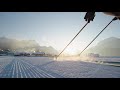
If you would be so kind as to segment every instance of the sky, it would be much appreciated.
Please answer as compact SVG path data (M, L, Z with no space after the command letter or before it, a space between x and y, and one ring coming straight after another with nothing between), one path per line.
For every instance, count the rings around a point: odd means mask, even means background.
M0 37L4 37L16 39L21 40L36 40L36 42L38 42L40 46L51 46L60 51L67 45L70 41L78 32L86 23L86 22L84 19L85 13L87 12L0 12ZM71 54L74 53L72 54L79 52L84 49L97 34L112 20L113 16L105 15L104 13L100 12L96 12L95 20L90 23L85 28L71 44L66 50L66 52L71 52ZM117 20L118 21L114 21L102 34L92 43L90 47L94 46L100 41L110 37L116 37L120 38L120 32L119 27L120 22Z

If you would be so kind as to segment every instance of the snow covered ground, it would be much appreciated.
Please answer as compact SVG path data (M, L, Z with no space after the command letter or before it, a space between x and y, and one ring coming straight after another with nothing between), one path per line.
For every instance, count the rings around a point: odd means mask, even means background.
M72 60L72 57L68 59L64 58L66 59L62 58L61 60L54 60L53 58L43 57L16 57L4 56L0 56L0 78L120 78L120 65L119 67L120 58L98 58L92 61L93 60L85 60L87 61L76 59L77 60ZM114 65L107 63L106 62L110 61L108 62L118 62L116 66L115 64L117 63L114 63Z

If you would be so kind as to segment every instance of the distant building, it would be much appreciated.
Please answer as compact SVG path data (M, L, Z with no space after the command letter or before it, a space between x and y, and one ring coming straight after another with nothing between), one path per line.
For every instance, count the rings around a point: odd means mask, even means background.
M4 56L8 55L8 52L3 50L0 50L0 56Z
M99 54L90 53L86 55L88 56L86 57L99 57Z
M32 55L37 56L45 56L45 53L43 52L34 52L36 53L32 53Z
M30 56L30 53L22 52L17 52L13 54L15 55L13 56Z

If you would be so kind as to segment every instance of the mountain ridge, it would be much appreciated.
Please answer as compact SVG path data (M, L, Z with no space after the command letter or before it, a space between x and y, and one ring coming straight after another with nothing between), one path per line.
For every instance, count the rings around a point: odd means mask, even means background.
M88 53L97 53L101 55L102 56L120 56L120 38L112 37L105 39L99 42L98 43L97 45L91 48L86 51Z
M47 47L48 46L41 46L34 40L20 40L12 39L4 37L0 37L0 49L5 50L10 49L8 50L15 51L22 52L20 51L30 52L37 51L35 52L39 51L46 52L44 53L51 54L56 54L59 52L56 50L51 46Z

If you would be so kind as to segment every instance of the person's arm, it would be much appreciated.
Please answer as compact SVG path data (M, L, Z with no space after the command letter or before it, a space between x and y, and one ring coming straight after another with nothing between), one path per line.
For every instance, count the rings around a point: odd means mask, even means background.
M95 16L95 12L87 12L84 18L86 22L87 21L89 24L91 20L92 21L93 21ZM120 12L103 12L103 13L108 15L115 16L117 20L119 19L120 21Z
M120 21L120 12L103 12L103 13L108 15L115 16L117 20L119 19Z
M120 18L120 12L102 12L105 14L113 16L118 17Z

